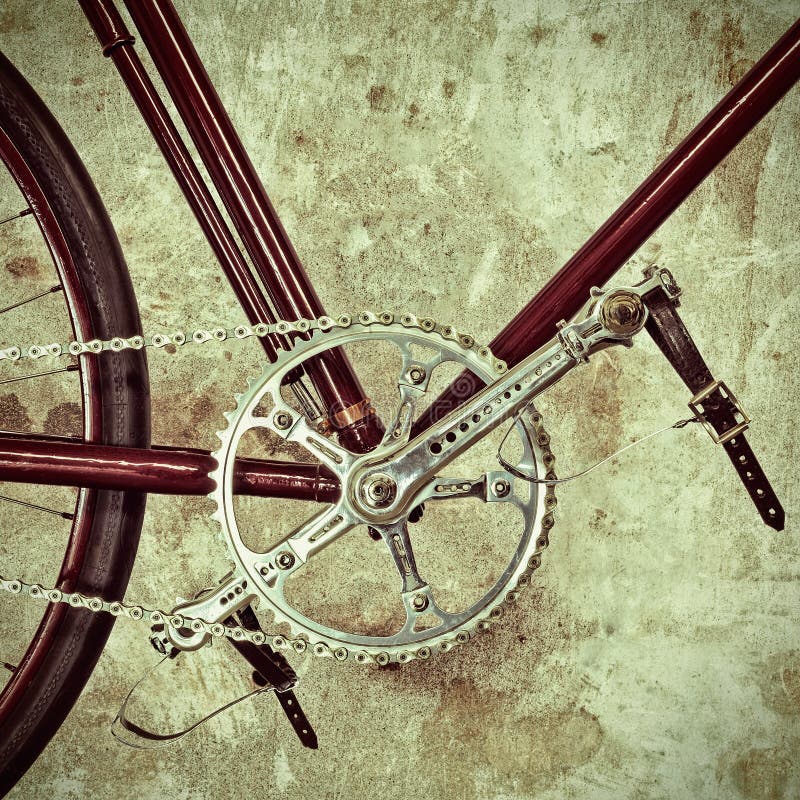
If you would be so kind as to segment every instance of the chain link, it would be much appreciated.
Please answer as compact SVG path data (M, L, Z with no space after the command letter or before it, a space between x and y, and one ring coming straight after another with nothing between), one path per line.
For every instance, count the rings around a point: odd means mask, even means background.
M96 355L107 351L116 352L149 348L163 349L170 345L179 348L191 344L199 345L274 335L300 334L349 327L355 322L364 325L390 325L396 321L405 327L438 333L442 338L455 341L468 350L473 348L498 376L508 370L504 361L494 358L488 347L477 347L473 337L458 331L450 325L441 325L432 319L407 313L396 315L387 311L377 313L365 310L356 316L346 315L270 323L196 329L189 334L181 330L147 336L115 337L106 340L74 341L63 343L35 344L25 347L14 345L0 350L0 359L14 362L71 356ZM268 645L275 650L291 650L299 654L309 649L316 655L331 655L340 660L342 655L318 643L311 649L307 640L252 630L236 625L228 625L118 601L108 601L100 597L45 587L40 584L0 577L0 589L10 593L49 603L61 603L95 613L105 613L171 629L177 633L188 630L194 633L205 633L214 638L249 642L256 645ZM463 630L454 636L453 645L463 643L470 635ZM539 566L538 552L529 565L530 571ZM498 617L503 611L499 606L492 615ZM427 654L420 652L416 657L425 658ZM489 628L488 620L480 628Z
M387 311L378 313L366 311L354 316L344 314L336 318L325 316L315 319L304 319L293 321L280 320L274 323L258 323L254 325L239 325L233 328L214 327L196 329L190 333L180 330L169 333L161 332L149 336L115 337L105 340L73 341L66 343L34 344L26 347L15 345L0 350L0 361L5 360L16 362L26 359L35 360L87 354L99 354L106 351L117 352L150 348L162 349L170 345L177 348L192 344L201 345L211 342L219 343L229 340L241 340L253 337L263 338L271 335L304 334L317 330L327 331L333 328L347 328L355 322L365 325L381 324L389 325L396 321L409 328L415 327L428 332L436 332L444 338L456 341L469 350L476 346L473 337L459 332L451 326L438 324L435 320L406 313L399 316ZM501 374L507 370L506 363L493 357L488 347L478 347L477 352L490 362L495 372Z
M30 584L18 579L7 579L0 577L0 588L12 594L27 596L35 600L51 603L62 603L74 608L83 608L95 613L108 613L116 617L123 617L153 625L163 625L177 632L188 629L194 632L204 632L215 638L225 638L237 641L247 641L257 645L269 644L273 649L280 650L292 649L298 652L303 652L306 643L302 640L291 640L284 636L267 634L261 631L253 631L240 626L211 623L203 619L174 614L158 609L149 609L140 605L130 604L120 601L108 601L98 596L86 595L79 592L65 592L56 588L46 588L37 583Z

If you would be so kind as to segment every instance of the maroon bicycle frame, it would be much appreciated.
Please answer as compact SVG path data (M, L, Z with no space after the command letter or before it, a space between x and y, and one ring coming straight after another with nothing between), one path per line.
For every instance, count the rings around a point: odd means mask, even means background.
M324 309L170 0L123 0L187 129L251 261L251 269L134 49L134 39L111 0L78 0L106 55L114 62L182 190L250 322L323 316ZM800 78L800 24L798 20L637 189L491 343L495 354L513 366L553 337L559 320L572 318L583 305L592 286L602 286L611 277ZM166 447L143 450L89 444L78 439L0 433L0 480L177 494L206 494L212 488L208 472L216 466L208 452ZM362 453L376 444L382 430L344 353L334 350L311 361L306 371L329 414L337 420L338 435L348 447ZM320 466L240 458L236 464L234 490L239 493L323 501L335 500L338 482ZM468 398L462 391L457 397L446 391L416 424L415 432ZM277 338L262 341L269 359L286 343Z

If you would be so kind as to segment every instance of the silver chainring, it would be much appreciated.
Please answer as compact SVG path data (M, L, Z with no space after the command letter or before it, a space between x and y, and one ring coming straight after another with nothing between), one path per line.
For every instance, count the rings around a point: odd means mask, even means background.
M212 474L217 486L210 496L218 507L212 516L219 522L235 570L232 579L259 600L259 610L267 612L316 654L363 663L400 663L441 653L468 641L502 615L504 605L515 600L517 591L529 583L532 572L538 567L552 526L555 497L553 487L528 482L517 492L514 475L494 464L477 479L433 478L419 494L419 502L455 501L463 497L476 497L487 503L510 503L522 514L522 531L508 563L483 596L461 611L443 610L437 602L436 590L425 581L415 563L407 518L382 525L366 519L354 497L353 473L364 458L377 459L408 439L414 413L426 395L432 373L443 364L452 362L490 384L505 367L485 348L476 348L471 337L458 335L448 326L412 324L417 318L405 317L398 321L360 319L345 326L314 330L307 339L297 338L291 351L280 351L276 362L266 366L260 376L250 380L247 391L237 397L237 409L225 415L230 425L218 434L222 446L213 454L219 466ZM398 349L402 365L394 380L399 396L396 412L380 445L365 457L344 449L331 434L324 434L284 398L280 390L285 376L311 358L331 349L362 342L389 342ZM369 558L370 548L386 546L398 572L405 621L395 633L380 635L344 631L313 619L288 601L285 590L288 579L300 580L305 564L341 536L352 536L354 527L368 525L380 535L384 543L371 543L364 536L364 558ZM233 499L234 464L242 437L254 429L301 447L338 477L342 487L338 501L329 504L264 552L257 552L245 543ZM539 413L530 405L513 424L519 440L517 471L552 478L553 455ZM367 488L378 495L385 489L378 483ZM422 360L414 355L421 350L434 355Z

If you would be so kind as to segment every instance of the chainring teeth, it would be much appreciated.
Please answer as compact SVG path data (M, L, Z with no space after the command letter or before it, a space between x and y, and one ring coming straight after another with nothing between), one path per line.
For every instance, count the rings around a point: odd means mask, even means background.
M507 371L506 363L495 358L488 347L477 345L473 337L432 319L408 314L396 315L390 312L377 313L366 311L354 316L322 317L318 320L304 320L294 323L277 323L279 332L301 330L311 335L305 340L297 339L292 349L278 352L276 362L262 365L262 375L248 379L248 392L233 395L237 408L224 414L228 426L216 434L222 446L212 454L218 466L208 474L216 486L208 496L217 506L211 516L220 526L220 533L235 569L247 575L247 569L236 552L226 520L225 485L228 462L236 458L229 451L237 426L254 394L266 383L265 376L277 372L299 349L303 351L336 329L367 333L374 327L402 332L406 329L419 330L426 334L435 334L450 347L455 346L483 366L487 373L498 376ZM394 645L385 649L379 646L349 646L327 641L299 626L265 597L260 607L269 613L277 624L286 623L292 635L269 634L267 638L275 649L306 653L343 662L384 665L391 663L403 664L413 660L425 660L467 643L479 634L488 631L503 615L507 606L516 602L518 593L530 584L532 575L541 564L542 551L549 545L549 534L553 527L556 502L554 486L547 484L540 504L544 510L534 546L508 583L481 611L456 629L444 634L436 644ZM553 465L555 461L540 413L535 410L528 416L535 432L533 447L538 448L548 481L554 479Z

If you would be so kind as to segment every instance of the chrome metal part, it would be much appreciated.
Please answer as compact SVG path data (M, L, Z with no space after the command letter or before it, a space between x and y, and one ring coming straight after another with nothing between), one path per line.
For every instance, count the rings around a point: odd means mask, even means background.
M639 295L628 290L616 290L605 297L600 306L600 313L605 327L616 334L625 335L631 335L639 331L643 325L646 317L645 308Z
M259 597L259 608L272 614L275 623L287 625L293 637L304 640L312 653L360 663L402 663L444 652L488 628L519 588L527 584L547 543L555 500L552 487L534 487L523 500L513 489L514 476L491 465L481 477L467 479L439 477L434 468L453 459L450 454L435 458L428 447L456 422L452 414L418 440L408 442L415 411L425 397L433 373L446 362L470 370L494 389L493 380L507 371L485 348L475 348L471 337L463 337L451 327L403 316L399 322L369 321L362 315L347 327L316 331L310 339L296 341L292 350L281 354L243 393L225 431L219 432L221 447L214 455L219 467L213 475L218 488L210 495L218 505L214 517L220 522L235 569ZM454 612L442 608L416 560L407 518L413 508L428 499L456 499L467 496L516 506L522 518L519 541L498 580L469 607ZM364 456L343 449L333 437L323 436L283 398L280 389L287 375L324 351L358 342L388 343L397 348L399 368L394 380L397 394L395 414L379 447ZM304 448L337 476L343 489L337 502L325 507L264 552L255 552L243 539L232 493L233 466L239 444L248 431L260 428ZM324 549L362 523L369 526L380 536L397 570L405 621L395 633L379 636L341 630L325 625L291 603L286 588L289 582L302 580L304 566ZM553 477L553 458L539 413L531 408L515 425L521 448L520 468ZM498 423L518 409L511 403L507 414L497 414ZM433 621L431 627L418 627L422 615ZM418 350L432 354L425 362L419 361ZM546 375L557 374L555 357ZM260 416L258 408L270 407L268 416ZM412 455L418 451L425 454L424 460Z
M724 444L745 431L749 426L751 420L736 397L722 380L713 381L692 397L688 404L689 407L716 444ZM734 411L737 424L720 436L706 418L704 411L704 403L716 390L726 399Z

